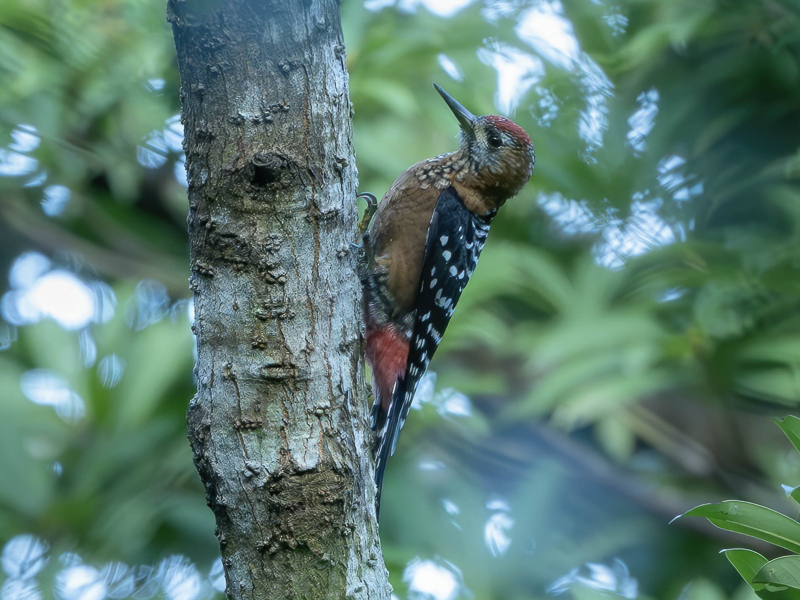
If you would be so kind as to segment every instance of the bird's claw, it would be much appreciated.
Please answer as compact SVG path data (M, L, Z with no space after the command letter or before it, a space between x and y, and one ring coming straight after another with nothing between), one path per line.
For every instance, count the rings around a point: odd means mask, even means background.
M367 192L364 192L357 194L356 198L364 199L366 203L366 207L362 218L358 226L359 236L363 236L369 226L371 220L377 209L378 203L376 196L374 194Z
M364 199L368 206L373 206L373 207L377 206L377 199L375 195L369 192L360 192L356 197L360 199Z

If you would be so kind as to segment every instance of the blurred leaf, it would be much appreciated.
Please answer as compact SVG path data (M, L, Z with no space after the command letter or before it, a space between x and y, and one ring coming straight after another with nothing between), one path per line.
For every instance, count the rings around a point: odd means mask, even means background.
M744 396L774 402L786 406L797 406L800 395L800 382L796 373L786 367L760 368L744 368L738 372L734 373L733 379L736 391Z
M758 597L749 584L742 583L737 589L735 593L731 597L732 600L757 600Z
M184 318L180 318L175 324L166 319L146 328L133 337L125 353L129 373L119 385L119 401L116 411L118 424L125 428L135 428L150 418L158 403L162 401L164 392L170 389L180 380L186 381L191 369L193 339ZM188 405L189 396L184 401Z
M699 578L690 583L686 592L685 596L687 600L726 600L727 596L720 586L704 578Z
M571 597L575 600L607 600L616 597L618 595L603 591L580 585L575 585L570 590Z
M781 419L775 417L774 421L788 438L796 450L800 453L800 418L790 415Z
M595 434L600 444L607 453L613 458L620 462L627 462L631 457L635 448L636 442L636 437L627 425L623 422L621 414L611 414L611 415L598 421L595 426Z

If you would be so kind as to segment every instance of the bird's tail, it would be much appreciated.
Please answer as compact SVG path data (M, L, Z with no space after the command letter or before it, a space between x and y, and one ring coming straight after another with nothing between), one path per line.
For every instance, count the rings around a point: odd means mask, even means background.
M368 326L366 334L366 358L372 368L373 384L375 399L372 410L371 427L375 434L373 453L376 461L375 478L377 489L377 510L379 511L381 490L387 461L393 450L392 445L393 432L397 425L400 409L393 400L397 387L404 379L409 348L408 337L390 325L372 328Z

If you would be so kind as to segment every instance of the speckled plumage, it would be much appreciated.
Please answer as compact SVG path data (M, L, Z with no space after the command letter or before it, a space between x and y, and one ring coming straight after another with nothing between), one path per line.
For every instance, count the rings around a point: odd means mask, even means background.
M375 432L376 478L379 494L384 470L410 406L416 386L438 345L457 302L476 264L492 218L504 203L519 192L532 174L534 159L533 144L525 131L505 117L491 116L475 117L437 86L438 90L458 119L463 130L459 150L416 163L399 176L384 196L364 237L365 258L362 279L364 289L367 351L366 357L372 368L375 393L372 426Z

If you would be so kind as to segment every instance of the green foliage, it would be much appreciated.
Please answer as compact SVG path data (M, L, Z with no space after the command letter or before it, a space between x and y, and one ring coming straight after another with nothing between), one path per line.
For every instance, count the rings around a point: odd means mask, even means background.
M756 504L738 501L724 501L717 504L709 504L698 506L681 516L694 516L705 517L714 525L720 528L758 538L795 552L800 552L800 523L775 511Z
M723 551L734 568L760 598L776 600L788 600L800 598L800 555L800 522L758 504L738 501L725 501L717 504L704 504L685 513L680 517L691 516L705 517L716 527L753 537L791 551L797 555L779 557L771 560L754 551L746 549L732 549ZM776 423L787 436L799 453L800 451L800 419L794 416L788 416L783 419L775 419ZM793 494L792 499L800 502Z
M790 415L782 419L776 419L774 420L777 425L784 433L797 451L800 452L800 418Z
M752 584L754 577L768 561L767 559L757 552L747 549L729 549L722 551L731 564L748 584Z
M533 136L538 157L533 181L496 217L489 242L432 366L437 375L420 409L412 412L387 475L381 526L385 555L398 598L407 597L406 568L415 557L460 570L461 593L483 600L545 597L552 582L574 571L563 592L574 597L609 596L583 563L593 563L618 585L636 579L639 598L753 599L751 585L771 598L792 597L786 571L764 572L756 554L734 549L725 554L749 585L745 589L716 554L717 542L683 527L666 527L666 520L703 498L741 497L736 515L728 502L696 509L730 529L794 539L795 521L758 504L796 515L797 487L783 497L779 484L800 481L800 460L776 442L770 416L796 409L800 395L800 146L800 12L795 1L564 0L560 3L475 1L445 18L410 0L370 11L360 2L342 2L360 187L381 196L398 173L414 162L456 147L457 126L429 83L437 81L475 113L498 113L499 59L522 69L514 118ZM107 280L116 300L113 319L68 331L47 319L18 325L0 320L0 455L0 544L20 534L34 534L51 543L50 574L59 572L58 553L72 549L96 566L115 561L149 565L173 553L188 556L205 570L218 553L212 524L185 438L184 409L193 392L191 335L186 317L186 201L178 131L179 85L163 4L133 0L5 0L0 7L0 169L9 150L36 161L28 172L0 175L0 257L5 273L25 251L38 251L88 285ZM58 376L85 402L84 418L71 421L25 397L20 381L39 368ZM139 282L156 280L169 292L156 318L136 317ZM522 35L526 15L543 6L563 21L534 20L548 25L543 39ZM45 214L41 202L52 184L68 187L70 198L59 214ZM98 367L113 354L125 363L121 379L111 386ZM26 123L39 132L36 148L17 152L14 137ZM657 109L650 130L635 132L634 116L649 103ZM778 424L797 447L799 422L792 416ZM548 43L566 32L576 44L548 54ZM601 143L580 133L597 116ZM445 57L464 77L448 76ZM619 557L631 572L613 571ZM95 344L95 361L86 354L89 340ZM770 577L784 581L780 595Z
M0 362L0 377L7 383L0 434L6 450L0 458L4 482L0 496L0 539L7 540L19 533L33 531L84 540L86 558L108 558L144 562L160 557L165 549L182 547L181 539L202 539L205 547L195 547L191 553L207 562L214 557L213 538L203 531L213 532L213 518L204 505L201 489L192 468L190 451L184 439L185 394L174 396L174 390L184 390L191 385L191 338L184 313L179 319L161 321L140 332L130 332L122 315L95 329L98 355L113 353L126 368L118 387L109 387L100 369L83 369L77 337L48 322L25 327L18 343L26 348L15 359ZM62 378L86 403L86 416L77 423L59 418L52 408L31 403L20 393L20 377L30 364ZM57 471L64 475L53 474L53 461L57 461ZM164 348L164 354L151 352L153 348ZM124 290L119 290L121 300L127 301Z

